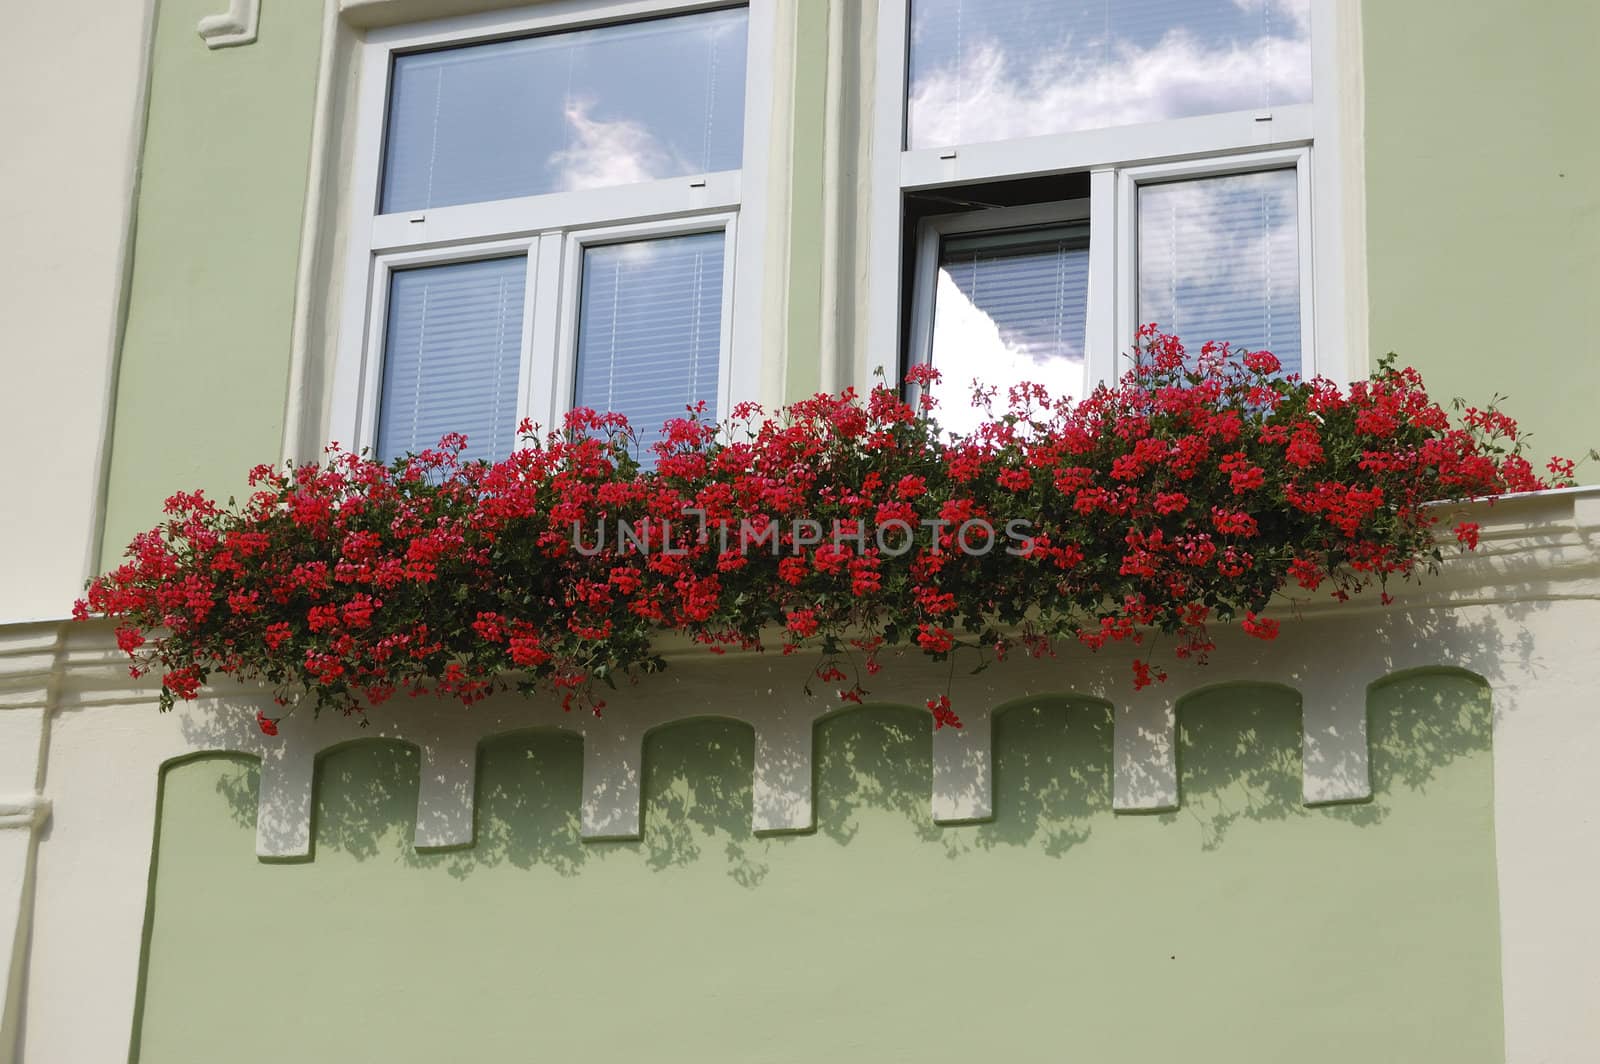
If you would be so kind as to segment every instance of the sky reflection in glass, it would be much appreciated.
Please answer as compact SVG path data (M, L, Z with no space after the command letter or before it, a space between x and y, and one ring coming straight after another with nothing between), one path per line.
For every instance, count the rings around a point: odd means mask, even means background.
M747 10L736 8L397 56L393 68L381 210L386 213L624 184L740 168L742 153Z
M1306 102L1311 99L1310 0L912 0L906 147L913 149L1011 139Z
M1083 396L1089 237L1084 224L946 238L941 245L930 358L942 379L930 389L938 402L937 419L949 432L970 433L985 417L972 405L973 381L996 388L996 411L1004 410L1009 388L1023 382L1045 385L1053 398Z

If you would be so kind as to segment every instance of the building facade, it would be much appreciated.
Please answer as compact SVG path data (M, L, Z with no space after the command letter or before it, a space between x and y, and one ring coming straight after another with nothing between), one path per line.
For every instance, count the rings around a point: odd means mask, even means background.
M256 463L315 460L330 439L393 456L463 430L486 457L508 450L522 417L548 424L573 404L623 409L647 425L702 397L716 413L857 387L921 362L1005 384L1035 344L1066 391L1114 378L1141 320L1271 348L1299 369L1349 383L1392 349L1442 396L1505 393L1542 453L1579 454L1594 444L1600 346L1582 318L1600 279L1600 142L1587 135L1600 10L1581 2L1198 0L1183 5L1029 0L144 0L17 5L0 171L11 250L0 270L8 462L0 620L0 942L8 951L0 1061L685 1059L726 1061L1044 1059L1583 1061L1600 1052L1600 827L1587 793L1600 727L1588 666L1600 645L1600 488L1559 489L1481 507L1484 548L1380 607L1303 607L1278 642L1224 641L1216 664L1135 693L1115 647L956 678L966 728L935 730L921 706L927 665L898 662L859 709L804 696L805 665L668 648L672 667L582 720L538 701L411 705L357 725L328 717L257 731L263 691L223 687L168 715L127 671L106 624L68 622L70 603L179 488L238 494Z

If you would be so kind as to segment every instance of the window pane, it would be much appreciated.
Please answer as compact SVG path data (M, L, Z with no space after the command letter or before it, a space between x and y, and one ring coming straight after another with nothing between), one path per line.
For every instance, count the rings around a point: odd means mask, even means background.
M687 407L703 399L708 419L719 417L718 404L725 233L715 232L586 248L584 255L578 340L575 405L625 414L638 435L642 462L653 460L648 448L661 437L660 429L667 420L685 416Z
M399 56L394 60L381 209L386 213L620 184L738 168L741 164L747 12L731 9Z
M517 257L407 269L393 273L391 279L376 451L382 461L437 445L444 434L458 432L468 435L467 458L499 459L513 450L517 420L517 394L521 357L526 257Z
M1287 374L1301 371L1302 350L1296 171L1282 170L1142 186L1138 193L1140 322L1155 322L1193 347L1213 339L1251 350L1268 349L1280 359Z
M1311 97L1309 0L912 0L907 138L908 148L926 148L1100 128L1308 101Z
M969 433L982 421L982 413L972 406L973 381L998 388L996 410L1004 409L1009 387L1024 382L1045 385L1053 398L1083 396L1088 264L1087 226L1069 226L948 238L942 242L935 293L931 359L942 378L933 388L940 424L954 432Z

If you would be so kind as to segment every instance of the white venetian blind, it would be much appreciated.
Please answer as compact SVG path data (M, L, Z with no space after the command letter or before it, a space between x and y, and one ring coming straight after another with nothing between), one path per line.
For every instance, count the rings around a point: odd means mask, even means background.
M522 256L398 270L391 275L376 452L385 461L438 444L444 434L458 432L468 435L467 458L497 459L512 451L515 441L527 259Z
M1285 374L1302 370L1302 331L1296 171L1284 169L1142 186L1138 191L1139 322L1155 322L1195 349L1207 341L1230 342L1237 348L1272 351L1281 361Z
M739 168L742 152L747 10L733 8L396 56L393 68L383 176L382 211L386 213L630 183Z
M1003 411L1009 387L1024 382L1044 385L1054 398L1083 396L1088 274L1088 233L1086 225L1075 224L1036 229L948 237L941 243L930 356L942 379L932 387L941 425L954 432L970 432L982 418L971 402L974 379L997 388L996 408Z
M641 460L650 464L650 445L661 438L660 427L669 419L686 416L686 407L704 400L707 418L717 418L724 262L726 235L721 231L586 248L584 253L574 405L626 414L639 439Z
M912 0L906 142L910 149L1011 139L1304 102L1311 98L1310 0Z

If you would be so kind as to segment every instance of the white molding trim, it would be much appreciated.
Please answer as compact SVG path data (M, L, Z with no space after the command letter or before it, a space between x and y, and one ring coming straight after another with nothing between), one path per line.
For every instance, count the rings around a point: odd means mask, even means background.
M23 988L22 968L29 944L36 855L40 831L50 815L51 801L38 792L43 779L47 737L46 704L56 690L57 668L47 660L61 644L45 630L34 627L17 632L0 629L0 682L7 697L0 698L0 1024L0 1062L8 1064L15 1059L18 1030L6 1020L17 1016Z
M208 48L217 49L251 44L257 40L259 21L259 0L230 0L228 10L223 13L202 17L197 24L197 32Z
M28 795L20 797L12 797L0 798L0 829L32 829L41 825L48 819L50 808L50 800L39 795Z

